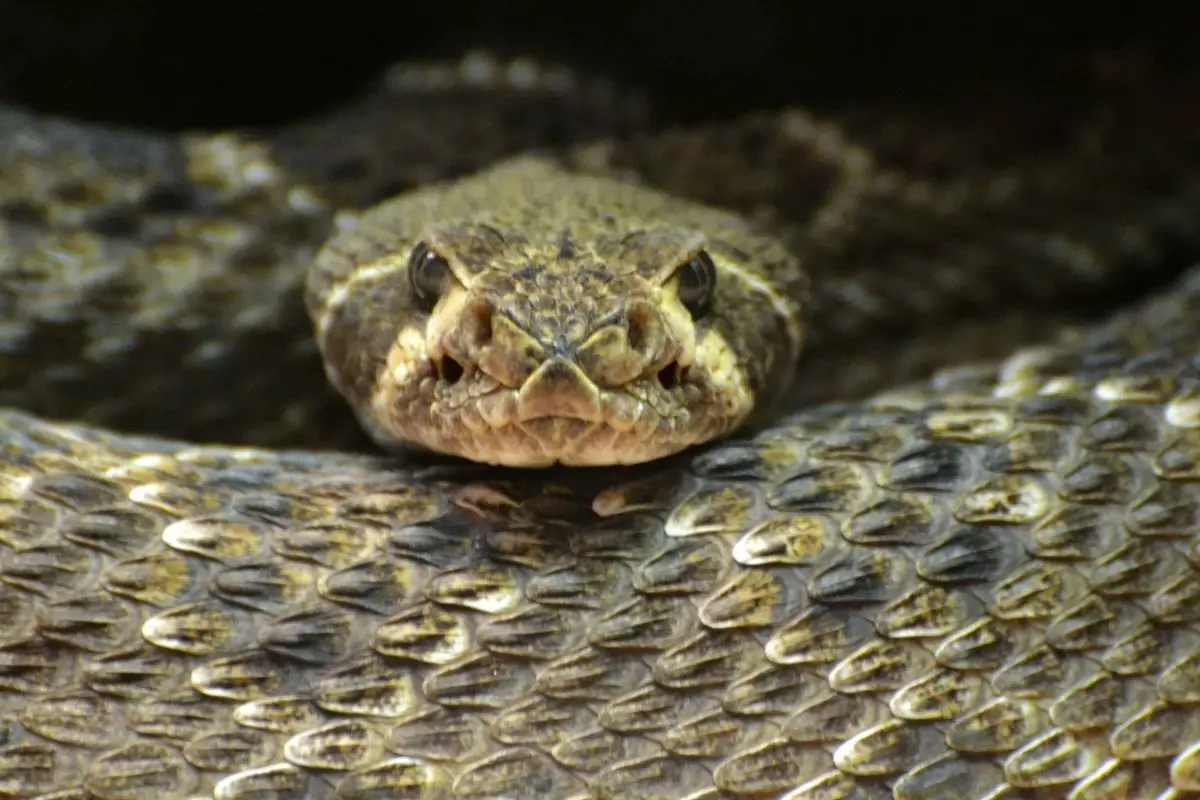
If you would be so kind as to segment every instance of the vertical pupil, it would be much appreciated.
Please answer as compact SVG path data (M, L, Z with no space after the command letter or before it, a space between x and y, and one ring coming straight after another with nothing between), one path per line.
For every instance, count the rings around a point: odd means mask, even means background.
M426 253L421 262L422 277L427 291L433 291L436 289L437 275L437 256L431 253Z
M427 310L431 310L444 288L444 276L445 263L441 257L427 247L424 243L420 243L414 250L410 260L409 275L414 296Z
M694 316L698 317L707 313L713 286L715 279L714 268L706 253L701 253L686 264L680 275L680 298Z
M432 297L436 297L441 291L442 266L440 257L431 252L427 252L423 257L419 266L420 276L423 290Z
M710 282L706 263L704 257L700 256L692 260L685 271L686 287L692 296L698 298L705 294Z

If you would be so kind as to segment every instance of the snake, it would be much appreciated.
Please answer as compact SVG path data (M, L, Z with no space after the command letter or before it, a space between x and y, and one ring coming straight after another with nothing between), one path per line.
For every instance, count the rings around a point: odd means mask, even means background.
M1188 87L1170 75L1092 65L1059 103L1037 89L936 108L772 109L691 125L659 123L641 98L551 64L473 54L457 62L399 64L356 100L274 129L157 134L0 108L0 798L662 798L902 798L1183 798L1200 796L1200 277L1186 258L1200 241L1200 149Z

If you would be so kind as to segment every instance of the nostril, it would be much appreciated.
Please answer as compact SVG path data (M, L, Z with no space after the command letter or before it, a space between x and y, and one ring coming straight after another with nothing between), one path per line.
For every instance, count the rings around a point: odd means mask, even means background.
M658 371L656 376L659 383L662 388L669 391L678 387L682 381L683 377L683 370L678 361L673 360Z
M438 363L438 370L443 381L451 385L455 384L463 377L465 370L463 366L456 360L448 356L443 356Z
M464 307L458 320L442 340L442 354L434 364L440 379L445 385L454 386L464 379L468 372L474 372L480 364L480 358L486 355L485 348L494 340L493 327L495 312L490 302L482 298L475 298Z
M628 345L633 352L644 353L649 345L651 318L651 312L640 306L636 306L629 313L627 317L627 335Z

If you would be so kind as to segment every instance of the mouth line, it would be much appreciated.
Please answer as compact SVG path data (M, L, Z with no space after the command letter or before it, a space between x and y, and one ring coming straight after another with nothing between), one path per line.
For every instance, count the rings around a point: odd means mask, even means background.
M483 393L470 395L447 402L443 399L431 405L430 410L435 414L449 416L479 413L495 428L548 421L578 422L593 425L609 425L616 421L615 428L635 427L693 416L697 410L681 406L677 409L664 411L659 401L667 398L646 397L622 387L607 387L601 390L602 400L596 414L581 415L567 410L562 413L542 413L522 417L517 406L518 387L496 386Z
M584 438L608 427L604 421L590 421L571 418L542 417L528 420L515 421L510 427L521 431L527 436L540 441L549 435L553 440L559 435L565 435L572 439Z
M594 466L639 463L669 455L730 427L699 402L688 403L680 396L660 397L653 389L637 385L601 389L600 403L588 404L563 402L560 409L552 392L542 394L540 407L527 408L528 416L519 415L518 388L493 386L459 387L461 391L419 403L420 417L414 420L394 411L405 407L401 404L393 405L393 429L401 439L416 441L438 452L463 456L477 461L514 466L537 466L554 463Z

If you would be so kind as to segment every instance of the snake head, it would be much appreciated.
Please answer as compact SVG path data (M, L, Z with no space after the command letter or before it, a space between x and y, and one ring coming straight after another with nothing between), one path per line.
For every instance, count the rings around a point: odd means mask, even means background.
M550 161L526 156L467 178L402 195L350 220L317 256L309 277L308 300L330 379L353 407L369 433L385 447L414 445L483 462L512 466L603 465L649 461L722 436L735 429L787 387L801 344L801 303L778 290L778 275L796 276L800 268L783 246L733 214L686 202L632 183L565 172Z

